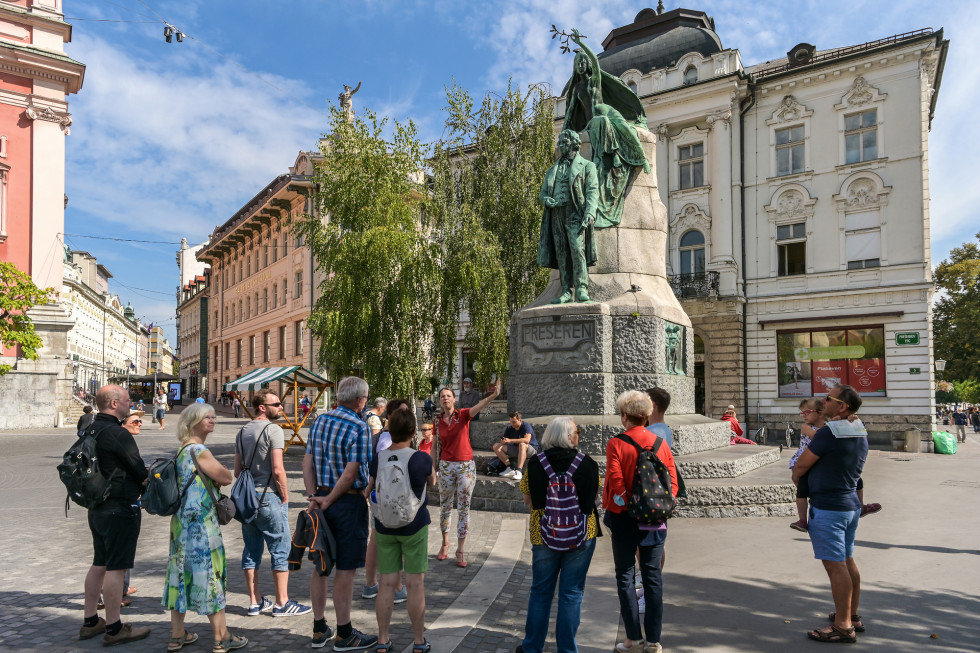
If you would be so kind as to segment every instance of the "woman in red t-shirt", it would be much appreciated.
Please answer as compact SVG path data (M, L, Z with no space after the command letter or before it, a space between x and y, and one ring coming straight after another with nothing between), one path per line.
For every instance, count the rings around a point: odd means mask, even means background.
M443 388L439 393L439 402L442 410L435 420L435 435L439 446L438 463L438 477L441 505L440 524L443 542L436 559L444 560L448 557L449 545L449 531L452 507L455 497L459 516L458 522L456 559L458 567L466 567L464 547L468 527L469 507L475 484L476 472L469 432L469 421L501 393L499 380L493 387L491 394L480 400L474 407L457 409L455 392L450 388Z
M628 512L627 505L633 491L633 484L638 454L636 447L631 443L617 436L608 441L606 448L606 475L603 490L604 523L610 531L620 609L627 637L625 641L617 644L616 651L647 650L660 651L659 642L662 628L663 600L661 566L667 531L666 522L653 525L639 524ZM642 448L650 449L659 437L644 427L653 409L652 401L646 393L628 390L619 395L615 404L626 435ZM670 472L671 492L675 497L679 489L675 462L670 448L664 439L654 452ZM634 566L639 551L639 568L643 583L646 608L641 624L634 580ZM641 646L645 639L646 647Z

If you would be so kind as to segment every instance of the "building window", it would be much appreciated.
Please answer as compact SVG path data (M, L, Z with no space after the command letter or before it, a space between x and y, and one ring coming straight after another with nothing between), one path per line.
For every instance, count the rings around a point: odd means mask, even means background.
M263 267L267 267L269 265L268 246L264 246L266 247L263 247Z
M787 276L805 274L806 268L806 253L805 222L777 226L778 276Z
M298 321L294 323L294 355L299 356L303 354L303 321Z
M272 288L272 308L275 308L278 304L278 285L274 284Z
M251 276L251 259L250 257L246 259L246 276Z
M699 187L704 185L704 163L703 156L704 148L703 143L697 143L680 147L678 151L680 185L680 189L685 189Z
M846 155L845 162L848 164L877 159L877 109L872 109L844 117L845 128L845 149Z
M698 73L697 69L694 65L690 65L685 69L683 79L683 84L686 85L692 84L698 81Z
M848 270L880 267L881 247L880 220L878 211L866 211L858 213L850 213L845 216L845 254Z
M277 261L279 256L278 249L278 239L273 239L272 242L272 258L273 262Z
M302 271L297 271L295 274L295 281L294 298L300 298L302 294L303 275Z
M238 321L241 322L244 318L243 301L239 299L238 306Z
M224 369L227 370L230 368L230 343L226 342L224 348Z
M776 176L780 176L804 172L805 163L804 126L798 125L788 128L775 130L776 146Z
M214 312L214 327L217 328L221 325L219 325L218 316L218 312L216 309Z
M252 307L251 297L247 297L249 298L246 298L246 319L251 317L251 305Z
M213 369L217 370L220 369L219 362L219 347L216 345L214 348L214 360Z
M254 353L255 351L255 336L249 336L249 350L248 355L249 365L254 365L255 359Z
M262 311L264 312L268 311L268 288L264 288L263 292Z
M227 306L223 306L223 322L228 323L228 310Z
M302 233L301 233L297 235L296 240L296 248L301 248L304 244L304 237Z
M883 326L858 327L811 331L787 332L777 332L777 349L779 397L798 397L825 396L836 384L849 384L864 397L886 397L884 330Z
M244 261L239 260L238 271L238 276L239 280L243 280L244 278Z
M284 359L286 356L286 326L280 326L278 330L279 342L279 359Z
M242 365L242 340L239 338L236 342L236 367L240 368Z
M630 81L628 85L630 89L634 94L634 95L638 95L638 89L637 85L635 81Z
M705 239L702 233L696 230L691 230L684 234L680 241L680 268L681 274L688 275L696 275L703 276L705 272Z
M263 335L263 362L269 362L271 355L271 331L265 331Z
M288 279L284 278L282 284L283 291L282 296L282 304L285 305L287 301L288 295L288 287L287 280Z

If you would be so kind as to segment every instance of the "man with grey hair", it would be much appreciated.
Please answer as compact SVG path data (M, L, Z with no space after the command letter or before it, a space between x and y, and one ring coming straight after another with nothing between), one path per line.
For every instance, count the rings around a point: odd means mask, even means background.
M386 398L380 396L375 399L371 410L366 413L365 420L370 429L372 437L377 436L384 428L384 423L382 416L385 412L387 404L388 403Z
M540 203L545 206L539 238L538 265L559 270L562 293L551 303L588 302L588 267L597 263L597 243L594 230L599 193L598 173L596 165L579 154L581 140L577 132L566 128L557 138L561 156L557 163L547 171L539 196Z
M333 600L337 621L337 634L334 644L334 651L363 650L377 645L377 637L368 636L353 628L350 617L356 569L364 567L368 536L368 509L363 493L368 484L368 472L372 454L370 428L360 417L367 402L369 386L362 378L345 376L337 385L338 407L319 416L311 426L303 462L303 478L311 509L321 510L336 540L336 555ZM328 588L327 578L314 573L311 582L311 599L314 615L312 648L322 648L332 636L324 615Z
M104 645L113 645L143 639L150 633L149 627L121 623L120 614L126 571L133 567L141 523L141 513L138 503L148 473L132 434L120 425L130 413L130 398L127 390L117 385L102 386L95 397L99 412L85 432L94 432L97 439L96 451L99 459L100 472L107 477L110 490L109 497L101 504L88 511L88 522L94 544L94 558L84 584L84 621L79 633L79 639L88 639L104 633ZM97 611L100 593L104 596L106 619L99 618Z

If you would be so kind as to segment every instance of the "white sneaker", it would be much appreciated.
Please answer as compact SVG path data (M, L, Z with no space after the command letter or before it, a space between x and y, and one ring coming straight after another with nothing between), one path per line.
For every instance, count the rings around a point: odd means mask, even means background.
M645 653L662 653L662 645L658 642L656 643L646 643Z
M518 481L522 480L523 476L521 471L516 469L512 477L514 481Z
M508 467L508 469L501 473L499 477L506 478L513 478L515 475L520 473L518 470Z

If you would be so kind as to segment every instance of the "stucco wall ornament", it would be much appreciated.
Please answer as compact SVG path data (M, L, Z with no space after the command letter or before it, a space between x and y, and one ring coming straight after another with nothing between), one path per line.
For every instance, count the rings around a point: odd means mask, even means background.
M810 196L808 191L804 187L797 184L791 184L780 188L776 191L770 204L764 207L769 214L769 221L783 223L787 220L809 218L813 216L816 199Z
M871 179L858 179L849 186L846 202L847 208L864 208L879 205L879 196L876 185Z
M732 118L732 112L730 108L714 112L708 115L707 120L709 126L714 126L714 122L722 122L726 128L729 126Z
M59 112L55 111L49 107L39 107L31 103L26 107L25 112L28 118L32 120L40 120L58 123L61 127L65 135L70 134L70 127L72 123L71 114L64 112Z
M849 99L849 104L854 105L859 105L867 103L872 99L874 92L872 88L868 85L863 77L859 77L855 79Z
M786 95L783 99L779 108L773 114L773 119L785 122L797 120L803 117L807 112L806 107L798 102L793 95Z
M667 123L661 123L656 127L655 131L660 141L666 141L668 134L669 129Z

